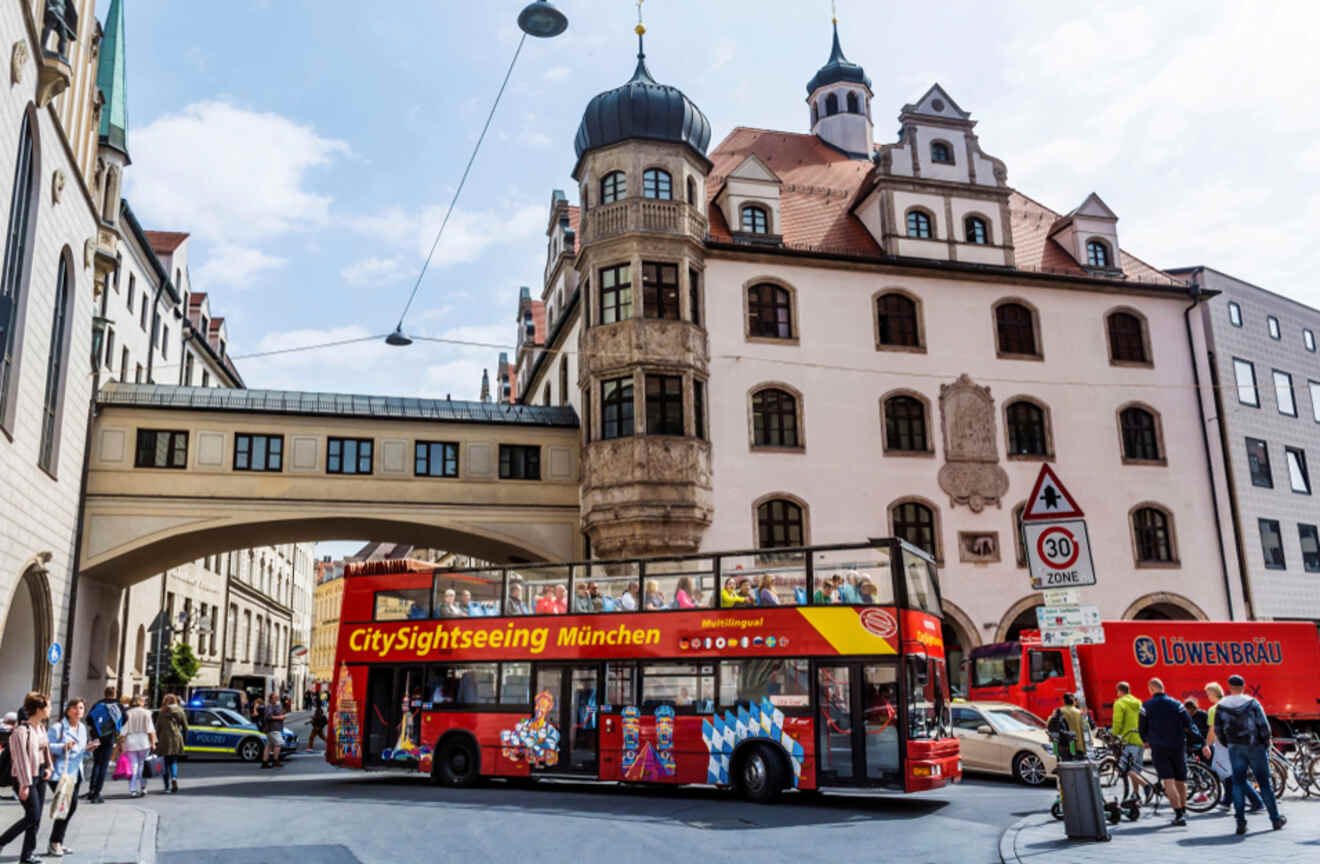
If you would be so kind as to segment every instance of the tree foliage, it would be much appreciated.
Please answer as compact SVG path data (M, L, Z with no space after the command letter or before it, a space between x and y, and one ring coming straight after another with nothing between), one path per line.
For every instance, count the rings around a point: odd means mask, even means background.
M191 646L188 642L181 642L172 646L169 671L165 677L166 683L177 685L187 685L197 673L200 667L200 663Z

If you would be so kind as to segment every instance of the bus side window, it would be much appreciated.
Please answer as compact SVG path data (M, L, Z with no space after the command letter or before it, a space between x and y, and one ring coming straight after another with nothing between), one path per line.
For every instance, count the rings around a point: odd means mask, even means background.
M1033 649L1029 652L1030 674L1031 683L1038 683L1055 678L1065 677L1063 656L1061 652L1054 650L1047 650Z

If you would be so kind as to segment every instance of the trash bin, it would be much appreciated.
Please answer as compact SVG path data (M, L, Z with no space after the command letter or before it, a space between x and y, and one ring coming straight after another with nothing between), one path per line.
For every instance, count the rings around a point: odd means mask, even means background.
M1063 808L1066 837L1073 840L1107 841L1111 839L1105 816L1104 803L1096 764L1087 759L1073 761L1061 761L1057 763L1059 790Z

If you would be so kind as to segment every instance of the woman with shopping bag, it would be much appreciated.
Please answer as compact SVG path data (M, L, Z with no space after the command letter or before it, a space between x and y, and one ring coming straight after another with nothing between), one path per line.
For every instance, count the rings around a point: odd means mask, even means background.
M62 844L69 822L76 811L78 795L83 779L83 761L86 755L100 745L96 738L89 739L87 727L82 721L85 710L84 699L74 698L67 702L63 717L48 728L48 735L55 769L50 779L50 786L53 792L50 813L53 822L47 853L51 857L61 857L72 852Z
M161 774L166 793L177 793L178 789L177 775L179 758L184 754L188 725L186 714L178 703L178 697L173 694L166 694L163 699L162 707L157 718L158 743L157 752L163 759Z
M132 699L121 730L121 748L128 761L130 789L130 797L135 798L145 796L147 790L142 775L143 762L156 745L156 730L150 714L143 705L143 698L136 694ZM117 765L116 778L121 773Z
M35 864L40 860L35 857L36 840L44 802L45 780L49 779L53 766L45 726L49 713L49 701L42 693L34 691L26 695L21 716L10 737L8 745L11 765L11 776L3 779L12 785L22 806L23 815L0 836L0 850L21 835L23 839L19 860L20 864Z

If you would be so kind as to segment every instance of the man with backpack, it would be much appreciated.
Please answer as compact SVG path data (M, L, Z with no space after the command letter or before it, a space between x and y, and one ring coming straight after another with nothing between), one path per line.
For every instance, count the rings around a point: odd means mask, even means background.
M1268 753L1271 737L1268 719L1260 703L1244 693L1245 681L1242 676L1235 674L1228 678L1229 695L1217 703L1214 724L1216 739L1227 744L1233 772L1232 796L1236 820L1236 834L1245 834L1247 826L1244 809L1244 792L1249 766L1256 779L1260 794L1271 818L1273 829L1280 830L1288 821L1279 813L1269 772Z
M92 753L93 762L86 801L94 804L105 803L101 793L108 771L109 764L117 737L123 723L123 713L116 696L116 688L112 685L105 688L103 699L96 703L88 713L86 721L92 736L98 740L99 744Z

